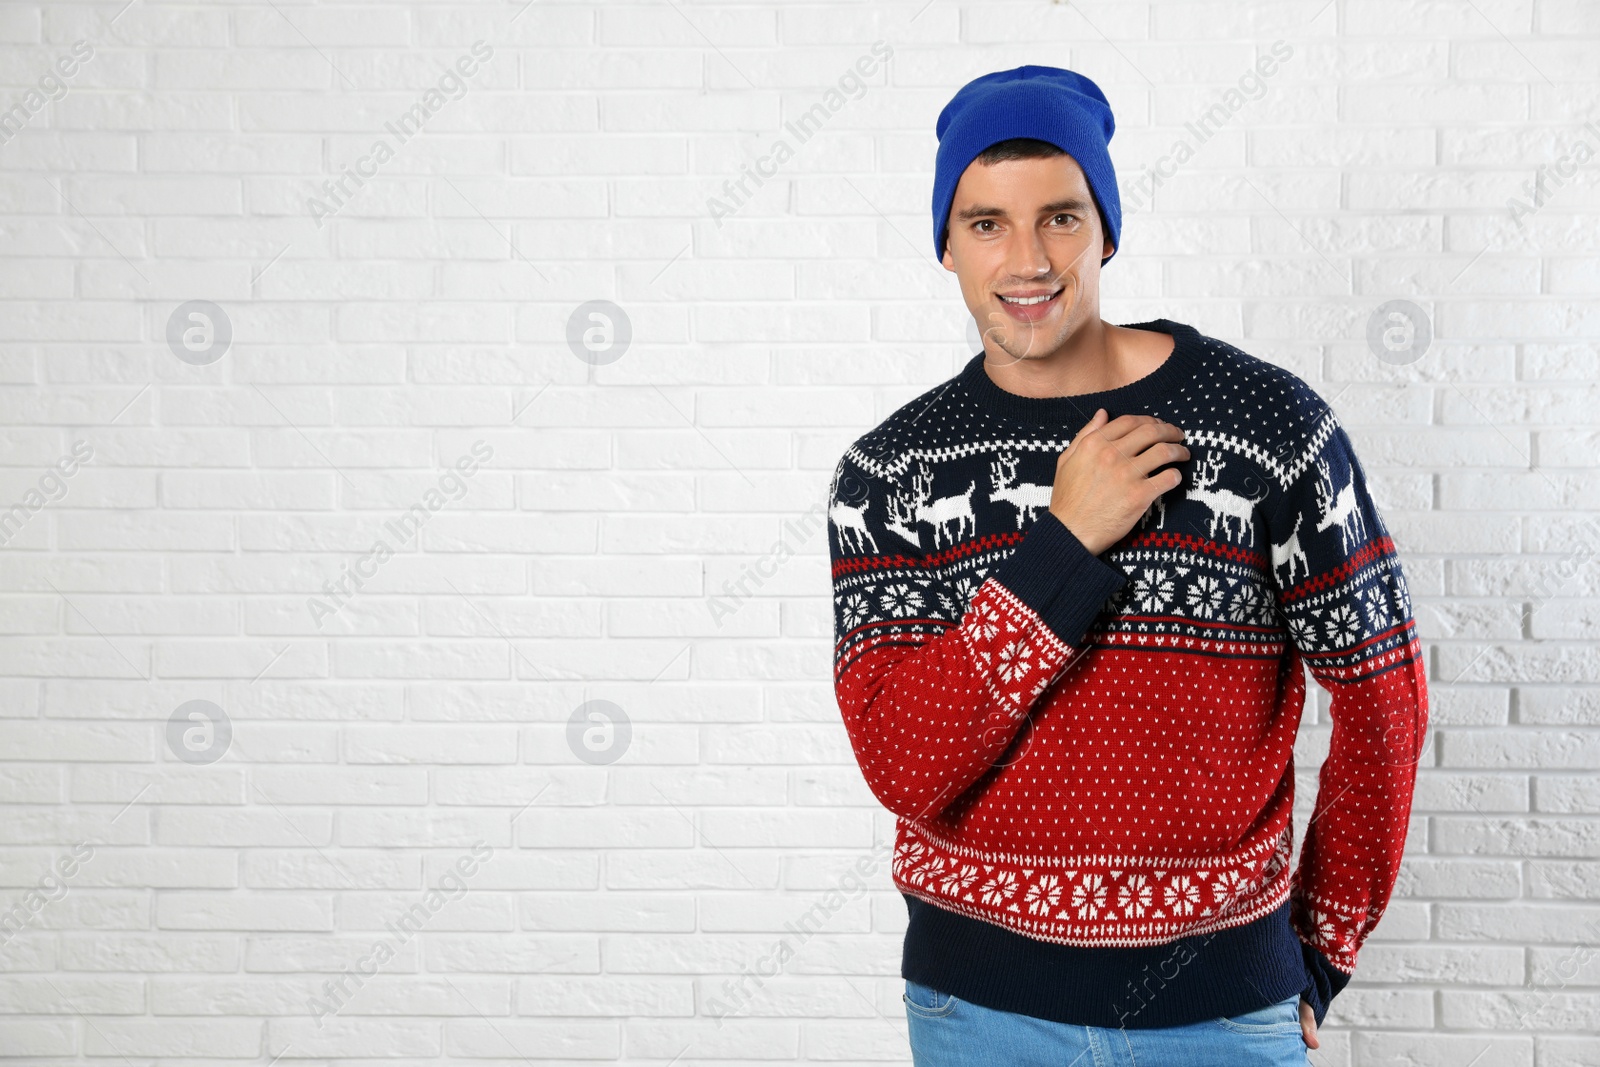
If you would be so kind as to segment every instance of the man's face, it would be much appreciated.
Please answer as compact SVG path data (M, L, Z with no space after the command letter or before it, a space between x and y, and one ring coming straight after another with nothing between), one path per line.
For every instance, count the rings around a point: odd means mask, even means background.
M953 197L943 264L957 275L965 302L979 326L990 359L1006 354L1015 360L1042 359L1059 350L1085 321L1098 317L1098 281L1101 262L1114 248L1103 232L1088 183L1074 158L1063 155L1042 159L1011 160L988 166L975 162L963 173ZM1048 299L1030 304L1016 301L1042 296Z

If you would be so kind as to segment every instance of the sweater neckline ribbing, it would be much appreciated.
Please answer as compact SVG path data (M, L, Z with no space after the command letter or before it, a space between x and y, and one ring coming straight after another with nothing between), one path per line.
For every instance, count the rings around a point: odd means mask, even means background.
M1166 397L1175 385L1193 377L1200 345L1200 334L1192 326L1163 318L1142 323L1116 324L1123 327L1170 334L1174 339L1174 349L1157 368L1145 376L1118 388L1068 396L1030 397L1009 392L993 382L984 370L985 352L977 352L961 371L959 378L968 395L981 408L1017 421L1039 426L1081 426L1089 421L1097 408L1105 407L1110 417L1147 408Z

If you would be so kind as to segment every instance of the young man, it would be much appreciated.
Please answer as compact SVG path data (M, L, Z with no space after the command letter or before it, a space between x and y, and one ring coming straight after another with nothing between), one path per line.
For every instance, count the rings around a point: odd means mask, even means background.
M910 912L901 970L916 1064L1067 1063L1092 1048L1095 1063L1305 1064L1331 1000L1352 977L1358 949L1385 911L1400 863L1429 710L1422 656L1400 563L1347 435L1328 405L1298 376L1170 319L1118 327L1099 319L1099 271L1118 246L1121 207L1106 144L1115 126L1105 97L1090 79L1054 67L1026 66L973 80L941 112L933 210L935 249L982 329L983 347L955 377L908 403L846 450L829 489L837 697L856 758L874 795L899 818L892 876ZM1293 749L1305 693L1304 666L1329 693L1333 732L1298 864L1292 871Z

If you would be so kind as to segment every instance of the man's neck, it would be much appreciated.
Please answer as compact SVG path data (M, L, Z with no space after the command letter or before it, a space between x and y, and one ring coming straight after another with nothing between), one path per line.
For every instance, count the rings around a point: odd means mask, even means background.
M1064 345L1047 355L1018 359L986 342L984 370L992 382L1008 392L1027 397L1073 396L1112 390L1141 379L1156 370L1173 351L1175 340L1170 334L1118 327L1097 317L1072 334Z

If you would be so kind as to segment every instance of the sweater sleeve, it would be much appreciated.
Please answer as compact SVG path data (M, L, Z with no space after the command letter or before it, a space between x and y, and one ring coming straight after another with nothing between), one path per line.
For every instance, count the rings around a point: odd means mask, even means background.
M1383 915L1396 882L1407 835L1416 767L1422 756L1428 719L1428 700L1423 658L1400 561L1347 435L1331 411L1324 409L1291 467L1285 491L1268 518L1277 601L1294 646L1318 683L1329 693L1330 749L1319 771L1317 795L1291 885L1291 922L1301 943L1309 984L1304 994L1320 1026L1332 1000L1352 978L1359 948Z
M1095 556L1049 511L1043 509L1012 552L988 573L967 571L950 581L947 572L960 569L961 548L925 556L909 474L898 480L868 472L851 450L838 463L831 488L828 513L835 629L834 675L837 700L853 750L869 788L888 810L913 821L931 818L949 806L1008 750L1034 703L1070 665L1101 606L1127 579L1120 570Z

